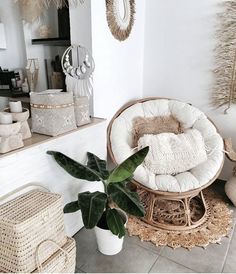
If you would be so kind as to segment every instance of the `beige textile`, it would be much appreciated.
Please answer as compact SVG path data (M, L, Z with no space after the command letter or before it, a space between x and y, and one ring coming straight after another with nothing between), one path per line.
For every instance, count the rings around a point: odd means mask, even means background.
M138 117L133 119L133 147L136 147L138 142L139 138L143 137L146 134L158 134L166 132L167 133L173 133L178 134L183 132L180 122L173 116L171 114L170 116L166 116L148 117L149 118L143 117Z

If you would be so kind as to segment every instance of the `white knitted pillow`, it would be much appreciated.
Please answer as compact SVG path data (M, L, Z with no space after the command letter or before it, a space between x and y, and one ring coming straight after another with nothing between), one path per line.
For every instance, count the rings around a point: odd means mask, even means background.
M201 134L198 130L194 129L188 129L182 134L166 133L156 134L158 135L147 134L142 137L138 140L138 148L140 149L146 146L149 146L149 152L144 161L144 165L152 172L156 174L175 174L184 172L189 170L197 166L201 163L207 160L207 155L203 138Z

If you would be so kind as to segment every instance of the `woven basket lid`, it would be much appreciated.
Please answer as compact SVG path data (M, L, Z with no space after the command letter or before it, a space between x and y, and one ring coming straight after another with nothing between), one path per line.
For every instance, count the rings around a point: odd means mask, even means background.
M37 190L34 190L21 195L14 199L0 206L0 221L4 221L8 224L15 225L20 224L41 213L51 207L55 203L61 200L61 195L48 192L45 192Z

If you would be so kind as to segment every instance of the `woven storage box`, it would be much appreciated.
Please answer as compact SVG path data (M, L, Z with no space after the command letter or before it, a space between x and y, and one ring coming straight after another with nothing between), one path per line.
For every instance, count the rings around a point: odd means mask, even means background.
M32 122L32 131L38 133L52 136L56 136L69 131L76 129L75 115L74 110L73 94L68 92L61 92L59 91L49 90L42 92L34 92L30 93L31 108Z
M41 253L40 249L41 247L43 251L43 247L45 244L50 245L54 243L46 240L42 245L38 247L37 254L36 253L37 269L33 272L36 273L73 273L75 272L76 256L76 249L75 240L71 238L67 238L67 241L65 245L58 249L58 251L53 254L50 258L43 263L41 263L40 254Z
M35 254L37 246L44 241L49 239L61 246L65 244L67 239L65 235L63 214L62 205L62 199L60 195L42 191L34 190L20 196L0 206L0 272L31 272L36 269ZM47 245L44 249L41 258L42 261L46 261L50 256L59 249L54 245Z
M90 123L91 121L90 117L89 102L89 98L86 96L82 96L84 97L74 97L75 111L76 125L79 126Z

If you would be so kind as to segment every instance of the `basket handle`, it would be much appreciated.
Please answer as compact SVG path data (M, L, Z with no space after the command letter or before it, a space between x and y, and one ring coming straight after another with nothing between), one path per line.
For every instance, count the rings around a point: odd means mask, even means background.
M64 270L69 262L69 253L61 247L54 241L49 239L46 240L42 241L36 248L35 256L35 260L37 268L39 273L43 273L43 270L42 263L39 258L39 252L40 248L44 243L49 242L53 244L60 250L64 253L65 257L65 261Z
M23 190L27 190L25 189L34 187L43 189L43 190L48 192L51 191L47 188L39 184L30 183L25 185L24 185L17 188L10 192L9 192L5 195L0 197L0 204L5 203L3 202L7 202L4 200L8 200L11 196L17 195L16 194L19 192Z

